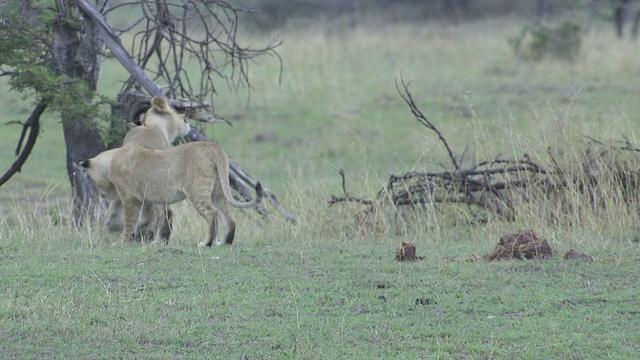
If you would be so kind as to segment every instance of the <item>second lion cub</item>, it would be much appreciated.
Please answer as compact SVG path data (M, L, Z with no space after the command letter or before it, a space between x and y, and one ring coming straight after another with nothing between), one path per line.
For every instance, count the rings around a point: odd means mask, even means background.
M125 209L124 243L129 241L134 232L136 216L144 203L163 205L152 207L156 209L166 209L167 205L188 199L209 225L209 234L206 241L201 242L198 246L211 246L214 242L218 245L231 244L234 240L236 224L227 204L240 208L255 207L261 202L263 195L262 187L259 182L256 187L256 198L249 202L238 202L232 196L229 184L229 157L219 145L211 142L192 142L166 150L156 150L144 148L135 143L129 143L120 148L106 151L82 163L96 184L100 184L106 179L114 185ZM217 240L218 218L221 221L224 235L222 240Z
M143 124L129 130L123 140L123 144L136 143L146 148L162 150L171 148L171 143L178 137L186 134L190 131L190 126L184 115L177 113L169 104L167 98L156 96L151 99L151 107L144 113L141 123ZM154 209L148 204L144 204L136 228L136 237L143 237L149 239L153 237L157 240L163 240L168 241L171 230L171 220L172 214L171 210L167 209L165 218L154 217L152 213L160 214L159 209ZM106 184L100 188L106 193L109 202L109 217L106 224L109 232L122 232L124 224L124 215L122 202L118 196L113 185ZM159 221L162 225L156 226Z

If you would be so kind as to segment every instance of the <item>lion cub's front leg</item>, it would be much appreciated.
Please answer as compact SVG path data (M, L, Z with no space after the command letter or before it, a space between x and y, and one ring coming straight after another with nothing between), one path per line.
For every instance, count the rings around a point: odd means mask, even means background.
M136 225L139 213L141 209L142 205L138 200L134 199L123 200L124 210L125 215L124 232L124 237L122 243L128 243L132 241L135 235Z
M172 224L173 214L171 209L166 206L157 205L153 207L155 208L154 217L156 220L154 227L155 238L149 245L157 245L163 242L168 245L169 238L172 230Z
M118 196L114 199L110 201L107 213L111 213L106 223L107 230L112 233L120 233L123 229L123 219L122 215L123 211L123 207L122 202Z

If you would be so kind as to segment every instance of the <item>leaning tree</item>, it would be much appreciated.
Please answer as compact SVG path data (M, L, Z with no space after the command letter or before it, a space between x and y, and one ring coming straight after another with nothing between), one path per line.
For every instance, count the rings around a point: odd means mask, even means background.
M61 115L66 147L67 171L72 188L74 221L78 225L94 220L101 211L96 190L84 171L79 171L78 162L117 144L113 139L122 135L128 121L144 110L146 96L164 95L173 100L174 105L199 120L214 121L212 104L216 91L216 81L249 88L248 66L253 59L264 54L278 55L274 49L280 44L277 40L257 49L242 46L237 42L238 16L240 10L221 0L149 0L143 1L107 0L0 0L0 76L8 77L11 88L34 96L34 110L23 126L23 131L16 150L17 159L0 179L0 186L18 172L26 161L38 138L40 115L49 107ZM118 105L112 107L114 117L103 106L114 102L97 93L101 60L106 57L115 57L131 76L123 80ZM244 196L248 196L250 188L257 183L234 162L230 176L232 186ZM210 140L195 129L185 137L187 141ZM277 203L275 195L268 193L268 197L288 219L293 217ZM120 29L111 26L108 20L111 16L119 18ZM121 37L126 34L132 39L129 49L122 44ZM186 68L198 69L191 75Z

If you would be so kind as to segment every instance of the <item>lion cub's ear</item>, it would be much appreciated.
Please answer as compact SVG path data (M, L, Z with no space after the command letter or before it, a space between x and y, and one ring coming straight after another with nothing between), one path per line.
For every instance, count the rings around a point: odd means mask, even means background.
M145 113L141 113L137 120L133 121L133 124L136 126L140 126L145 125Z
M154 96L151 101L152 107L155 110L159 112L169 112L171 108L170 107L168 102L167 99L161 96Z
M87 168L87 170L90 166L90 160L83 160L80 164L83 168Z

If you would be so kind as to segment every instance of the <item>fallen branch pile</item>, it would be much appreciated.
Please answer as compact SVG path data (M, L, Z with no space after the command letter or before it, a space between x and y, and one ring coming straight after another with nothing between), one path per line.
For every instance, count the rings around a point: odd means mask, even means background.
M606 207L608 199L612 193L621 194L620 199L612 199L616 204L620 202L635 202L636 196L631 193L640 189L640 159L635 155L638 151L627 140L622 146L608 146L593 139L589 141L602 149L596 152L590 147L585 153L579 164L570 169L563 169L549 148L549 165L539 164L525 154L520 158L508 159L497 157L464 167L464 152L458 158L440 131L423 113L417 106L406 84L402 78L396 84L397 90L419 123L435 132L448 153L452 169L434 172L421 172L413 171L398 175L391 175L382 189L372 198L354 197L347 192L344 171L340 170L342 181L343 196L331 196L329 206L339 203L357 203L365 206L355 215L359 224L376 222L375 217L385 213L386 220L396 220L404 208L413 209L428 206L444 211L450 205L466 206L465 214L471 214L469 221L479 223L486 222L490 217L513 221L518 216L517 205L539 199L557 203L558 211L548 214L551 221L556 221L560 213L573 214L572 205L561 199L567 188L571 187L589 199L592 207ZM634 155L632 159L622 160L617 154L621 150L632 150ZM603 183L607 182L618 190L613 191Z

